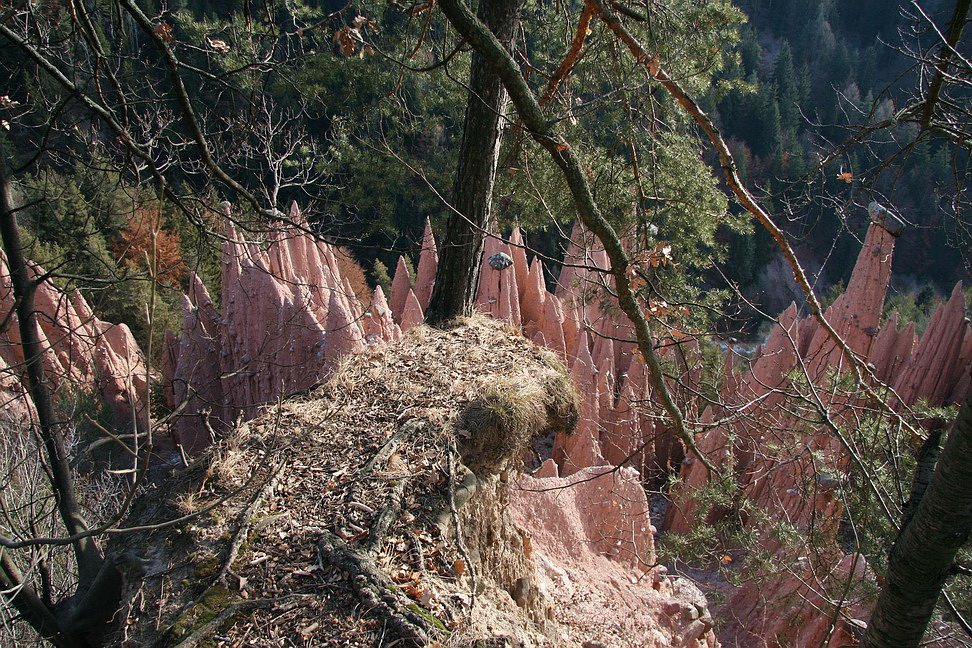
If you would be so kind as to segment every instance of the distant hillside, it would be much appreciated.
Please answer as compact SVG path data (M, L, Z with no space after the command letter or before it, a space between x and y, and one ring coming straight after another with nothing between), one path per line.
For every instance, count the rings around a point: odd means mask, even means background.
M751 22L742 31L738 65L724 76L728 79L746 80L756 92L733 92L712 98L748 185L767 191L767 201L812 266L822 267L820 289L848 278L866 222L865 205L873 199L895 208L911 226L900 241L894 269L896 285L903 289L929 284L941 295L956 281L969 275L967 216L952 198L970 186L960 170L969 162L968 150L954 154L943 142L927 141L910 150L906 146L917 131L913 125L880 131L868 137L866 145L850 147L817 174L820 157L831 153L861 126L887 119L917 96L918 77L913 61L901 51L935 42L927 33L919 36L915 28L928 30L910 3L870 0L844 4L830 0L738 0ZM753 238L734 237L729 271L744 285L755 282L776 252L767 236L758 231ZM939 26L948 24L955 3L931 0L920 6ZM968 52L969 36L966 32L961 44Z

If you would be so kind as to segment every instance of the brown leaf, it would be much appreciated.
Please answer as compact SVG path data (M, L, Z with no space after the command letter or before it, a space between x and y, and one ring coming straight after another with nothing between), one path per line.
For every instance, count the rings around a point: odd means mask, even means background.
M337 45L343 56L348 57L354 55L356 48L355 40L351 34L357 32L348 26L346 26L334 32L333 40Z
M413 599L418 600L422 599L425 595L425 590L419 586L409 585L402 588L406 595Z
M174 39L172 26L164 22L160 22L155 28L155 31L163 41L168 42L172 42Z
M464 559L460 558L455 560L452 566L454 572L457 576L461 576L465 573L466 569L466 563Z

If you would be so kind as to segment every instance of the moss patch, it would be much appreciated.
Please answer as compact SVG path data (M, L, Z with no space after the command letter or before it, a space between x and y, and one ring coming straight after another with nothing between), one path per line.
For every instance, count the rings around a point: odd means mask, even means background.
M199 602L182 613L172 627L171 631L173 636L179 639L189 636L199 627L215 619L224 610L241 599L222 586L214 585L207 590L205 594Z

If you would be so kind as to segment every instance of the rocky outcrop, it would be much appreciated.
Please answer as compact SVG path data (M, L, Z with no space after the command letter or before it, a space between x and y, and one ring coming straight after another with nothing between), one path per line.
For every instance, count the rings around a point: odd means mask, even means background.
M606 465L586 468L566 477L558 477L556 465L550 460L535 476L520 476L511 497L512 515L524 533L538 567L538 592L554 604L555 619L563 623L565 640L581 644L594 642L606 646L627 646L700 648L718 646L704 596L690 582L668 578L665 568L656 566L648 502L637 471Z
M821 613L811 617L781 603L776 609L782 621L774 621L762 597L770 591L774 602L803 599L834 612L805 574L853 592L871 577L861 557L853 556L853 569L835 541L843 505L836 493L848 468L848 455L830 429L806 424L809 414L793 405L786 392L812 389L835 425L852 424L860 396L835 387L850 365L842 349L813 318L801 317L794 303L779 316L770 336L745 364L728 351L718 404L704 402L700 341L679 333L659 342L658 353L676 376L664 379L690 424L700 430L695 442L708 460L718 466L733 466L739 494L760 514L749 518L764 550L786 565L798 558L775 531L777 519L829 546L813 554L813 563L783 573L758 593L742 588L731 600L739 628L753 627L762 639L795 644L828 635L833 642L854 635L856 624L820 628ZM580 397L579 423L574 433L556 432L550 447L551 459L533 479L558 480L583 500L591 470L611 470L627 479L660 480L676 472L681 478L665 523L668 532L688 532L701 521L714 521L717 511L702 520L696 496L710 478L698 457L686 454L681 442L653 412L661 409L635 345L632 330L611 300L607 256L588 233L575 226L555 292L547 291L542 261L527 257L519 229L506 241L496 235L487 236L476 304L480 311L506 323L566 361ZM261 245L240 240L233 231L224 251L223 310L212 347L218 349L224 424L240 413L251 417L261 404L311 387L332 372L339 358L420 328L436 264L435 239L427 224L414 286L404 259L398 259L389 308L379 288L366 308L351 292L327 244L297 234L283 235ZM913 324L899 329L896 316L881 326L884 296L888 285L895 237L877 222L870 227L846 292L831 305L825 316L856 357L866 363L868 384L893 386L898 406L909 406L922 399L934 405L955 402L969 389L972 343L960 284L918 340ZM568 525L577 539L595 527L605 542L620 533L605 510L590 507ZM637 557L639 551L574 540L592 551ZM693 641L709 642L710 628L689 623L683 629ZM198 419L204 403L220 403L218 390L185 410ZM186 342L191 356L212 353L201 340ZM864 621L867 612L843 605L845 616ZM619 499L604 490L599 494L624 509L631 493ZM186 394L207 394L207 385L195 384ZM187 308L187 318L213 320ZM626 542L643 532L625 528ZM183 335L206 328L195 323ZM596 521L585 528L584 515ZM810 556L808 546L796 550Z
M857 430L861 410L869 405L861 393L834 386L848 373L849 361L833 339L812 318L799 319L793 304L779 319L771 335L740 376L728 365L722 405L730 419L696 437L699 448L715 466L732 465L742 494L758 513L748 518L764 550L775 555L776 563L793 565L776 575L736 591L730 601L733 632L744 638L739 645L760 641L790 645L851 645L867 623L869 604L862 599L874 579L863 556L841 552L836 538L844 504L839 492L852 461L844 442L826 425L811 426L812 409L803 409L786 393L812 393L833 424ZM855 354L865 361L873 375L865 377L878 389L887 389L878 380L894 387L892 406L911 406L921 399L938 406L965 395L960 381L970 368L961 351L969 334L960 283L947 303L938 309L917 345L913 324L899 331L895 315L879 328L889 277L894 238L877 222L870 227L846 292L827 310L826 318ZM670 532L688 532L698 520L696 494L710 481L706 469L692 456L680 466L681 487L672 494L675 502L667 521ZM784 521L792 531L788 540L776 532L773 521ZM794 536L805 544L794 546ZM839 608L828 601L843 601Z
M521 329L525 336L563 355L582 386L590 413L587 428L577 439L556 439L554 455L561 470L568 472L595 464L608 454L649 475L662 475L683 460L682 443L663 427L656 429L644 412L655 399L644 379L644 364L634 352L633 332L615 308L605 308L611 284L606 255L592 235L575 225L555 292L546 291L541 260L528 261L518 228L507 242L494 235L487 236L477 301L479 310ZM970 360L962 332L958 289L945 315L933 319L920 351L914 351L914 326L897 331L894 324L879 327L884 295L889 281L895 237L878 224L867 231L860 257L844 295L840 296L826 313L829 322L857 355L872 363L878 380L895 375L906 403L931 396L933 402L955 401L960 385L968 383ZM755 402L750 420L762 420L761 424L739 426L749 447L742 455L752 455L759 444L769 442L760 431L782 423L777 410L785 396L779 390L798 363L813 381L848 364L836 342L810 318L800 318L794 304L779 317L780 323L730 393L723 393L729 403ZM690 337L665 343L659 352L684 370L683 380L669 383L690 420L701 416L695 395L701 380L698 342ZM410 289L407 267L400 258L394 288L393 309L401 322ZM499 253L511 259L509 266L494 267L487 261ZM421 300L409 307L408 327L416 324ZM937 377L938 387L920 384ZM424 240L433 239L427 227ZM711 431L714 438L725 432ZM685 522L671 521L681 528Z
M209 443L213 433L223 430L239 417L252 418L266 404L295 393L306 391L326 378L344 356L362 351L369 341L375 344L400 338L401 332L379 287L368 305L362 304L340 267L351 262L346 258L339 263L331 246L292 226L281 225L267 242L244 241L227 217L227 239L223 246L221 285L222 312L217 315L205 287L195 276L184 306L184 326L177 352L167 351L172 358L165 363L172 368L162 388L172 390L175 407L182 407L173 432L186 450L195 451ZM401 263L397 283L408 282L407 270ZM291 223L302 223L299 211L291 210Z
M49 280L41 267L31 263L30 270L32 278L37 282L34 297L35 318L43 354L42 359L46 380L58 399L65 403L84 394L93 395L105 405L116 428L125 431L144 428L147 422L148 384L146 368L137 344L127 326L103 321L96 317L82 295L76 290L70 294L61 291ZM0 393L6 417L22 422L28 420L33 407L27 393L23 353L12 285L5 255L0 251Z
M465 646L711 648L717 645L705 597L689 583L656 566L648 502L636 471L603 465L560 478L552 461L534 476L517 475L520 453L537 437L570 424L576 417L567 371L549 354L495 321L477 316L449 330L414 327L400 344L371 346L342 364L340 379L281 404L279 409L242 425L232 439L221 439L207 462L198 462L137 503L127 524L138 530L113 537L112 555L128 555L152 547L144 577L126 580L125 602L116 627L130 645L152 645L160 639L204 641L217 634L227 643L268 645L280 636L298 637L309 645L326 645L337 637L348 646L457 644ZM203 490L223 503L216 511L203 511L186 528L152 524L172 517L181 501ZM213 577L228 554L232 588ZM494 460L483 464L467 452L487 444ZM231 553L235 538L247 537L245 555Z

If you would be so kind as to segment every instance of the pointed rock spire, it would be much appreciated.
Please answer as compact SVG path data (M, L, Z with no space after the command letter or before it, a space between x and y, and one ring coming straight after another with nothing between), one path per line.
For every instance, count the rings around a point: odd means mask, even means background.
M876 336L868 354L868 360L874 368L874 372L877 378L882 381L887 381L892 372L896 370L911 353L912 349L908 349L906 355L898 357L897 350L903 331L899 331L898 324L899 317L897 311L894 311Z
M197 275L193 273L190 279L190 294L183 297L183 329L173 381L174 401L185 405L174 426L174 435L177 443L190 455L200 451L212 442L209 431L199 419L199 413L206 409L221 409L224 399L220 369L221 334L219 320L209 294ZM218 410L210 426L219 429L217 422L221 414Z
M489 258L501 251L499 239L493 233L485 236L483 256L476 302L479 311L497 318L501 318L499 301L500 295L500 278L498 272L489 266Z
M575 292L579 277L580 269L574 266L583 264L586 258L586 246L585 233L579 222L574 222L564 257L564 264L558 277L555 294L562 299L566 299L568 295Z
M345 301L337 290L332 290L328 307L328 318L326 324L326 333L324 347L324 370L328 371L334 367L340 359L349 354L361 352L365 347L364 341L356 322L352 320L352 315L347 309Z
M424 322L424 312L413 291L409 289L404 307L402 313L400 326L403 333Z
M943 404L954 387L946 383L953 375L963 347L964 334L966 329L964 296L961 281L954 288L948 302L936 310L908 365L901 373L895 383L895 390L904 403L911 404L921 398L927 399L929 405L936 406Z
M532 323L541 324L544 317L544 303L548 294L544 284L542 263L539 258L535 258L530 266L523 283L518 283L521 295L520 305L522 324L526 325Z
M291 203L289 210L289 219L293 227L294 226L300 228L306 227L307 223L300 210L297 202L294 199Z
M513 260L513 264L517 285L519 289L519 299L523 300L526 290L526 286L528 279L528 266L523 234L519 227L514 227L511 233L509 240L510 254Z
M551 293L546 293L544 297L542 315L539 326L550 348L557 353L566 362L568 358L567 353L567 347L565 339L564 316L560 299Z
M509 316L502 318L517 328L522 325L522 320L520 306L520 291L516 269L516 262L513 256L514 251L508 243L503 243L500 247L501 252L514 259L513 265L501 271L500 284L500 289L504 293L501 298L501 304L508 304L509 312Z
M895 239L891 233L879 224L873 222L869 227L846 291L827 309L826 318L852 351L866 358L878 329L885 296L890 279L891 263ZM819 377L826 367L837 365L842 351L827 331L820 329L815 332L805 356L811 377Z
M395 321L401 325L404 310L409 292L411 292L411 279L409 271L403 256L399 256L391 288L390 303L391 308Z
M418 300L424 312L428 307L434 285L438 262L437 248L429 219L426 219L414 291Z
M380 285L375 288L369 312L371 317L366 317L366 330L368 342L381 341L390 342L401 338L401 331L398 325L394 322L391 311L386 301L383 290Z
M600 450L598 423L599 418L597 378L595 367L587 346L587 334L584 330L580 335L577 355L571 367L571 377L581 399L578 423L572 435L560 433L554 439L553 456L560 467L560 474L565 476L587 467L605 465Z
M752 374L746 376L745 383L755 396L762 396L768 394L783 385L787 374L796 364L797 358L795 345L799 335L799 324L795 302L790 305L778 318L778 322L760 352L754 355L755 360L752 365ZM784 396L777 393L770 396L770 400L777 402Z

